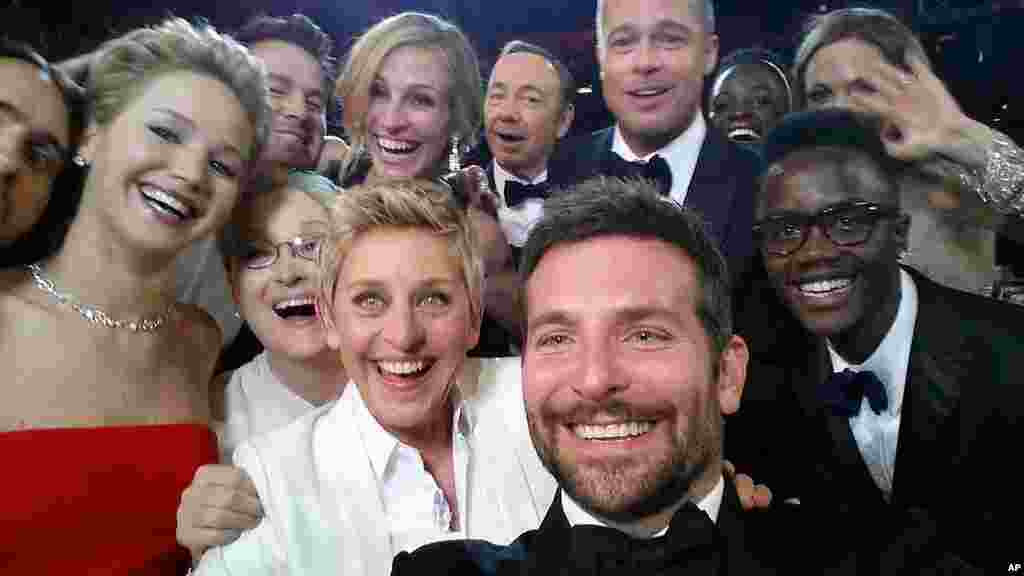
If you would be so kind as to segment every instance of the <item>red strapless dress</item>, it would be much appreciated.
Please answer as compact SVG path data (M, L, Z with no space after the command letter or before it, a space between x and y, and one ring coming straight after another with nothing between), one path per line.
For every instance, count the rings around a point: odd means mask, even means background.
M183 575L190 566L189 552L175 543L176 512L180 497L200 465L218 461L217 439L208 427L196 424L29 430L0 433L0 451L4 464L0 478L0 573L15 575Z

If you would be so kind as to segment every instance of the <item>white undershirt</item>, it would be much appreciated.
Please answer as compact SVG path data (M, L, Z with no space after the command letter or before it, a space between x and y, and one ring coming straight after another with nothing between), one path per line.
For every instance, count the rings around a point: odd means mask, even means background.
M850 428L863 459L876 484L887 499L891 496L895 470L895 462L905 384L907 375L912 338L917 315L918 303L917 290L912 278L906 271L901 270L901 298L895 319L876 350L860 365L850 364L837 353L830 343L826 341L833 369L837 373L847 368L857 372L864 370L873 370L885 387L888 401L887 409L880 414L876 414L871 408L867 398L863 399L858 413L849 419Z
M593 525L611 527L626 533L635 538L652 538L664 535L669 530L667 526L652 534L647 530L634 523L619 523L600 519L590 513L572 499L569 495L562 491L562 506L570 527L578 525ZM696 504L697 508L706 513L713 522L717 523L717 518L724 494L724 479L720 476L714 488ZM675 505L676 510L687 502L685 498Z
M495 191L499 199L498 206L499 222L510 244L517 247L522 247L525 243L531 228L543 216L543 199L531 198L527 199L515 207L509 207L506 202L504 191L506 181L513 181L525 184L539 184L547 181L548 173L546 169L536 177L529 181L518 177L501 167L496 160L492 161L495 187Z
M642 161L646 162L656 154L664 158L670 168L672 176L672 184L670 192L670 197L682 206L688 190L707 131L706 123L699 108L693 120L688 128L664 147L643 157L637 156L629 147L622 136L618 127L615 128L611 150L627 161L634 162Z
M366 407L357 386L351 383L356 403L357 424L366 452L369 456L388 524L394 552L410 551L432 542L465 537L467 492L467 470L471 456L470 441L472 430L471 418L461 402L457 402L453 417L452 440L456 490L456 506L459 516L459 530L451 530L452 512L443 491L426 468L418 450L402 443L392 434L384 429Z

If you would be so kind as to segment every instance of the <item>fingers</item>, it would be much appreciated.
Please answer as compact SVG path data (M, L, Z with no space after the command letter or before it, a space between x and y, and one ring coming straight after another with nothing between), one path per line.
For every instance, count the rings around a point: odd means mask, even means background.
M744 474L739 474L734 476L734 484L742 506L744 510L749 510L755 507L754 486L752 479L748 476Z
M257 489L248 474L241 468L228 465L213 464L199 467L194 476L192 486L221 486L249 494L255 497L258 496Z
M758 484L754 485L753 498L753 506L756 508L766 508L770 506L772 501L772 491L766 486Z
M196 486L192 485L183 493L181 506L190 512L190 520L194 525L212 528L251 528L263 515L261 503L256 495L234 488L216 485ZM238 523L243 521L244 525Z

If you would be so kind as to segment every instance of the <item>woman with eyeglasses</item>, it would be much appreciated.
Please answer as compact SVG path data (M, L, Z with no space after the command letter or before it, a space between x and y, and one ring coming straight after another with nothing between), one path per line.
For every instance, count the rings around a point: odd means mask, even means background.
M9 496L0 513L0 565L10 574L181 574L190 558L175 542L174 515L181 491L200 465L216 460L216 439L210 427L209 384L222 337L212 317L197 308L175 302L174 262L189 246L222 226L237 202L247 166L266 138L268 117L263 69L243 47L209 27L195 27L177 18L151 28L140 29L104 44L89 65L89 124L73 162L86 170L79 208L61 248L50 258L0 273L0 362L3 367L4 398L0 405L0 448L10 468L0 485Z

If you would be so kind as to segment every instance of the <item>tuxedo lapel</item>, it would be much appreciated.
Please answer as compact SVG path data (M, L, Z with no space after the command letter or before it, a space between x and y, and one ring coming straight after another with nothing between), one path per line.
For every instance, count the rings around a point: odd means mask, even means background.
M970 435L959 435L961 384L967 377L987 382L986 367L972 361L971 343L961 331L949 328L959 323L957 318L951 318L949 303L942 298L941 288L911 270L918 293L918 312L913 334L897 447L893 493L894 500L910 505L922 504L928 500L941 501L942 494L929 494L928 487L935 484L931 479L937 471L945 468L955 453L967 454L967 446L956 446L957 442L969 441ZM964 314L965 310L956 310L957 314Z
M690 181L684 204L700 212L711 225L716 237L724 240L726 236L726 224L729 220L729 214L733 201L732 195L734 191L729 187L723 185L724 176L722 170L727 166L722 163L727 151L725 142L716 137L717 133L710 125L698 155L697 163Z

